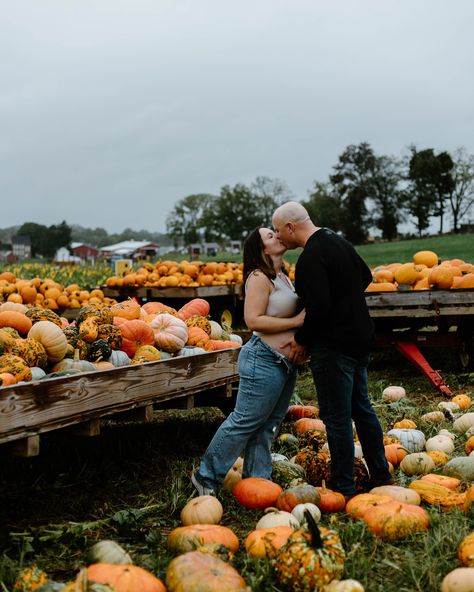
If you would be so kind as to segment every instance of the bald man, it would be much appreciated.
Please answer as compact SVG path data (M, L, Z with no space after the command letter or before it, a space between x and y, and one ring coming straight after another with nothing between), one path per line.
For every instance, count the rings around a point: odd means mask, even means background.
M273 225L278 237L289 249L303 247L295 268L295 288L306 310L304 324L296 332L291 343L290 361L299 362L310 354L310 365L317 393L321 418L326 425L331 461L331 476L329 487L344 494L347 500L356 494L354 475L354 446L352 420L355 424L357 433L370 474L371 487L393 483L385 456L382 428L368 396L367 373L369 354L375 343L374 327L366 305L364 290L372 279L370 270L349 242L329 229L315 226L305 208L299 202L287 202L276 210L273 217Z

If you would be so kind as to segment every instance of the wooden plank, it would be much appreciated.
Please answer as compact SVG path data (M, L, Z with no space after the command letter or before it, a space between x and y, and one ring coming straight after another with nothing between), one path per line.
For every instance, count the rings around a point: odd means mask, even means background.
M181 357L74 376L57 378L3 388L0 403L0 442L7 442L30 435L64 427L95 418L131 409L139 406L186 396L233 381L238 380L237 361L240 347L189 357Z
M6 454L11 456L26 457L30 457L39 455L40 447L40 435L31 435L11 442L1 448L2 454Z
M464 304L474 306L474 290L469 289L465 290L414 291L398 292L372 293L366 293L366 302L369 308L380 307L427 306L452 305L462 305Z
M153 417L153 407L152 403L147 405L144 405L131 410L119 413L110 417L110 419L122 421L132 421L148 423L152 421Z
M71 427L70 429L70 433L75 436L88 437L94 437L100 435L100 421L99 417L94 419L80 423Z
M369 313L372 318L389 317L404 317L409 318L413 317L418 318L428 318L435 319L440 317L457 316L469 316L474 315L474 306L468 307L453 307L443 307L436 310L431 309L415 308L389 309L390 308L378 309L369 309Z

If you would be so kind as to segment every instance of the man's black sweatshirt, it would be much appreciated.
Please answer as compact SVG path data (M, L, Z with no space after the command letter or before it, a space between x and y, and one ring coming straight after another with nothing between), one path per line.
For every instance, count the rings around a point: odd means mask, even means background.
M306 310L305 323L296 331L295 340L308 348L314 345L324 346L346 355L357 358L367 355L373 349L375 342L374 327L366 305L364 290L372 280L371 272L350 243L332 231L326 228L320 228L310 236L297 262L295 270L295 288Z

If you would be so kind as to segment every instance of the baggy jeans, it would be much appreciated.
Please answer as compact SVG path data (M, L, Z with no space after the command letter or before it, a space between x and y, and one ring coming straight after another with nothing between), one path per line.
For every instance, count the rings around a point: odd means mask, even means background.
M240 380L235 408L221 425L214 436L201 460L197 475L198 480L206 487L217 489L222 483L228 471L242 452L244 457L243 477L261 477L270 479L272 472L271 445L279 427L286 414L297 377L297 366L267 344L254 334L241 349L238 360L238 369Z
M382 428L368 396L367 369L369 355L357 359L320 346L312 348L310 364L316 389L320 411L319 415L326 425L329 449L331 457L331 475L329 487L346 495L355 494L354 471L354 443L352 421L353 419L371 479L384 481L391 478L385 454Z

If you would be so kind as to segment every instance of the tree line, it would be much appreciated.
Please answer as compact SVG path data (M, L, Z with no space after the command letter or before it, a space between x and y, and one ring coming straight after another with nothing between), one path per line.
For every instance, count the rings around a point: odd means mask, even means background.
M377 155L367 142L345 147L327 181L315 181L305 200L300 200L317 226L326 226L341 233L353 244L365 243L372 232L378 232L384 240L395 240L399 235L398 227L402 223L411 221L421 238L434 219L439 221L439 234L444 233L448 219L454 233L459 232L462 220L466 220L472 213L474 201L474 156L467 153L465 149L459 149L452 155L446 151L437 152L431 148L419 150L413 145L409 148L409 154L400 158L384 155ZM284 181L261 176L248 186L239 183L232 187L226 185L221 188L219 195L205 194L194 194L181 199L167 217L166 226L168 234L176 246L202 241L241 240L251 229L261 225L270 226L272 213L281 203L295 198Z

